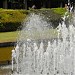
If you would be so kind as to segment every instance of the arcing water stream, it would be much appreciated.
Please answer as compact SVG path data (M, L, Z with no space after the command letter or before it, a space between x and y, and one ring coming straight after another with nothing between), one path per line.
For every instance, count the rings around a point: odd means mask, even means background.
M51 41L51 39L48 39L51 38L51 37L44 33L45 30L49 30L52 28L48 28L49 24L45 21L41 19L43 18L39 15L33 14L31 14L28 21L25 23L23 24L27 26L23 26L23 28L20 34L20 38L18 40L17 47L16 45L15 50L12 50L12 63L12 67L13 75L19 74L26 75L75 75L75 28L73 24L74 23L70 23L67 28L65 22L65 18L66 18L64 15L64 20L61 24L60 22L59 25L56 29L56 30L58 33L57 39L53 39L53 37ZM40 34L39 39L36 39L35 34L36 36L38 32ZM43 37L45 37L45 36L49 37L46 39L46 38L43 39ZM44 39L47 41L44 44ZM27 36L25 36L26 34L27 32ZM41 40L40 38L41 36L42 36ZM13 64L14 62L16 63L14 64ZM40 41L38 40L40 39ZM14 59L15 61L13 61Z

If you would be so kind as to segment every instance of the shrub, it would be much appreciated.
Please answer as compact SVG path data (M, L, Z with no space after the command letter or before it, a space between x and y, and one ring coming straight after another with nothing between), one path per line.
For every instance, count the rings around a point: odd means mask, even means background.
M52 10L56 13L61 15L62 16L65 14L66 10L65 8L54 8L50 9Z
M61 23L62 19L61 17L65 14L66 11L65 8L55 8L49 9L51 8L45 9L47 8L41 8L43 9L35 10L31 10L31 12L33 12L37 14L38 14L42 15L41 14L44 16L44 20L46 20L49 24L51 22L53 28L56 28L58 25L60 21Z
M0 9L0 32L5 31L13 31L17 30L17 28L21 26L21 22L25 19L29 12L32 13L33 12L37 14L39 14L39 13L45 17L44 20L47 20L47 22L51 22L53 27L54 27L54 28L58 26L58 24L61 20L61 16L63 16L66 11L64 8L54 8L50 9L49 7L49 9L43 8L41 9L37 9L33 10L35 9L25 10L10 10L4 9Z
M5 9L2 10L1 8L0 13L0 31L13 31L17 30L17 28L22 24L20 23L24 20L22 19L25 19L28 13L28 11L26 10L5 10L7 9L3 10Z

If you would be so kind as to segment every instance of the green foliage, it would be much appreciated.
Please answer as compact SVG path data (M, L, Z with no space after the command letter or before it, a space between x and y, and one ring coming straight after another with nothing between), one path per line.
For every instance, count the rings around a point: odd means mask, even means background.
M51 10L55 11L54 12L63 16L65 14L66 10L65 8L52 8Z
M27 10L8 10L4 9L6 10L2 9L0 11L0 31L14 31L20 26L22 21L24 21L22 20L26 18L24 17L26 17L28 13Z
M10 10L4 9L0 9L0 32L5 31L13 31L17 30L17 28L21 26L21 22L25 19L29 12L31 13L35 12L33 13L39 14L39 13L43 15L44 16L44 20L47 20L47 22L51 22L54 28L58 26L58 24L61 20L61 16L63 16L66 11L64 8L54 8L50 9L49 7L49 9L43 8L42 9L38 9L34 10L34 8L32 11L32 9L28 11L29 10Z
M45 8L41 8L43 9L36 10L32 10L29 12L35 12L33 13L39 14L39 12L41 16L41 13L44 17L44 21L45 19L49 24L51 22L53 27L56 28L58 25L60 21L61 23L62 19L61 17L65 14L66 11L65 8L51 8L53 9L47 8L49 9Z

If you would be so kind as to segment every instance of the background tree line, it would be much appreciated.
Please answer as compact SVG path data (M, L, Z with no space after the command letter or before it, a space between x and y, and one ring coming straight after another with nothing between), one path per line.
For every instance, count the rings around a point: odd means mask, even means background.
M31 8L34 4L36 7L37 8L51 8L64 7L66 3L67 4L68 4L68 0L1 0L1 3L3 1L7 1L8 8L11 9L11 8L14 9L26 9ZM70 0L70 4L71 3L73 2L74 4L75 0Z

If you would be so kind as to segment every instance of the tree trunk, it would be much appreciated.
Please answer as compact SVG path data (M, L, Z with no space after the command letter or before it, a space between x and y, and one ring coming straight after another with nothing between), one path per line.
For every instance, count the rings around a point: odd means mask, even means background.
M24 9L27 9L27 0L24 0Z
M48 7L50 8L51 7L51 3L50 0L48 2Z
M45 1L43 1L43 8L47 7L46 6Z
M3 8L6 9L7 9L8 5L7 7L7 0L4 0L3 3Z
M63 6L62 1L60 4L61 9Z

